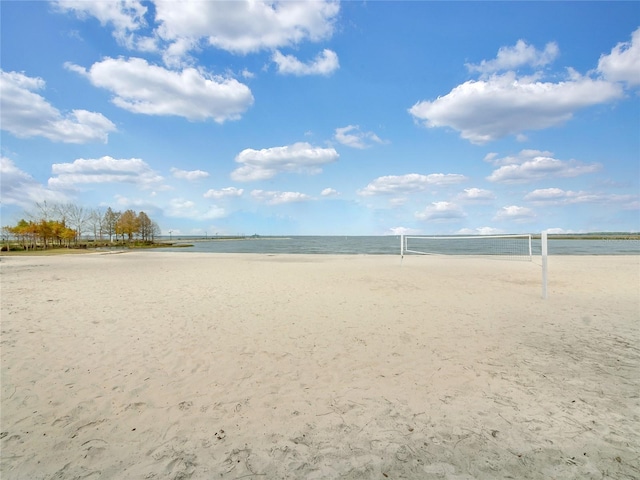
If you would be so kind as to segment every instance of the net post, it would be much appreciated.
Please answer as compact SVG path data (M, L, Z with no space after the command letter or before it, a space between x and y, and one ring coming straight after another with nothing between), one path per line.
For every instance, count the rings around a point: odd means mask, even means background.
M404 254L404 235L402 232L400 236L400 241L401 245L400 248L401 258L403 258Z
M533 260L532 255L532 236L530 233L528 237L529 245L529 260L531 261Z
M547 232L543 231L541 234L541 246L542 268L542 298L546 300L548 296L547 291L547 262L548 258L547 245Z

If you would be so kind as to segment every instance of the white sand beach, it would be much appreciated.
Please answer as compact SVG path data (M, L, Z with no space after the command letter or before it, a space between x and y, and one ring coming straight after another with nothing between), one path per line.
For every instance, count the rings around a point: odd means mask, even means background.
M378 479L623 479L640 478L640 256L553 256L549 258L549 299L541 299L541 267L536 263L477 258L400 256L208 254L135 251L121 254L95 254L42 257L0 257L1 289L1 479Z

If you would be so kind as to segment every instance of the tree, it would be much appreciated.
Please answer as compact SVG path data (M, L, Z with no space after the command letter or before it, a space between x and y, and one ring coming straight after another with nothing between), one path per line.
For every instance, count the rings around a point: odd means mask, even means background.
M88 211L82 207L74 204L68 204L64 206L66 210L68 221L67 223L69 227L74 229L76 232L76 241L80 240L85 226L87 221L88 215Z
M124 241L124 235L127 235L128 241L130 242L135 234L139 232L139 224L137 216L133 210L126 210L121 216L116 226L116 233L122 235Z
M154 221L152 223L151 237L151 241L155 243L155 239L161 235L161 230L158 224Z
M109 206L104 214L103 221L103 225L104 231L109 237L109 241L113 241L113 236L117 234L116 231L116 226L121 216L121 212L114 212Z
M98 209L92 209L89 213L87 219L87 223L93 231L93 236L94 240L102 240L103 228L103 216Z
M45 250L48 246L48 241L54 239L54 223L58 223L51 220L42 219L37 226L37 235L42 239Z
M36 204L39 214L29 215L29 220L22 219L14 226L4 226L1 231L3 240L8 240L13 237L19 241L25 249L34 248L41 246L45 248L56 245L65 245L69 246L72 241L76 242L81 236L84 228L88 226L92 228L94 239L106 232L112 242L112 235L121 235L124 242L125 235L130 243L138 235L144 242L153 241L160 235L160 227L144 212L137 213L132 210L128 210L123 213L115 212L109 207L103 216L98 210L89 210L73 204L60 204L50 205L45 202L41 204Z
M52 219L57 211L58 209L58 205L54 203L54 204L47 203L46 199L45 201L41 202L36 202L35 205L37 212L35 215L33 214L29 216L39 219L37 220L44 219Z
M152 236L152 221L145 212L141 211L138 216L139 233L142 241L147 241L151 240Z
M21 219L16 226L12 228L12 232L18 239L23 245L25 249L35 248L37 242L38 232L38 226L35 222L31 221L27 222L25 219Z

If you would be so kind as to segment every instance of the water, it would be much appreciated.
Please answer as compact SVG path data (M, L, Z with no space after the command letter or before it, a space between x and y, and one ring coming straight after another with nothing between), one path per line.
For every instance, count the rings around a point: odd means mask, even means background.
M216 240L180 238L176 243L188 243L194 246L179 248L160 248L153 251L198 252L282 254L359 254L378 255L383 254L400 255L400 236L293 236L291 237L268 237ZM550 238L548 242L548 255L640 255L640 240L563 240ZM457 254L502 254L498 251L491 252L484 240L462 241L451 241L443 240L439 242L442 253ZM540 255L541 250L540 240L533 239L532 244L532 255ZM493 245L498 245L495 240L489 240Z

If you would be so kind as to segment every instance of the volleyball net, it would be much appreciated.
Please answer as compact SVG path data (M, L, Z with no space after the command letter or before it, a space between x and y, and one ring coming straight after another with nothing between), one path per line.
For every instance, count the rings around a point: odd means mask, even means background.
M535 253L531 234L487 235L455 236L439 236L401 235L401 258L408 254L423 255L444 255L489 257L508 260L516 260L533 262L534 255L540 255L542 271L542 297L547 299L547 233L543 232L540 237L540 243L535 245Z
M511 235L484 235L462 236L430 236L402 235L401 255L409 254L432 255L495 256L504 259L522 260L531 261L533 256L532 247L532 236L528 234L515 234Z

